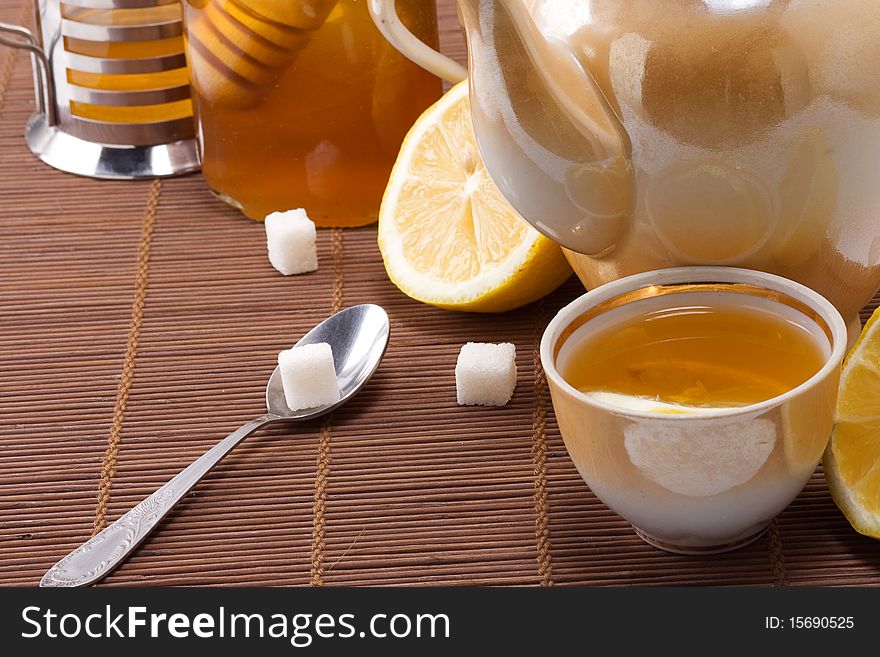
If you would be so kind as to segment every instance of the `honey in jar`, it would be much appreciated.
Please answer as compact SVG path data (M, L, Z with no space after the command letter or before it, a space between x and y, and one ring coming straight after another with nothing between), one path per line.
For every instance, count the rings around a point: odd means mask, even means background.
M412 122L441 94L441 81L418 67L389 45L372 22L365 0L188 0L185 4L186 48L194 100L203 176L215 194L253 219L262 219L271 212L304 207L319 226L354 226L368 224L376 219L381 197L401 143ZM435 0L401 0L397 4L402 22L428 43L438 42Z

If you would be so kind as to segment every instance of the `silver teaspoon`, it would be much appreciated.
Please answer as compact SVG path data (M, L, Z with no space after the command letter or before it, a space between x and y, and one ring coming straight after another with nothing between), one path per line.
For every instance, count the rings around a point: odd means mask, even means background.
M285 401L279 369L274 369L266 389L267 413L244 425L225 438L151 495L107 527L74 550L49 569L40 582L40 587L74 587L92 584L106 576L132 553L191 489L240 442L258 429L272 423L310 420L330 412L346 402L362 388L375 372L386 350L390 333L389 318L380 306L368 304L348 308L326 319L298 341L296 346L325 342L331 345L342 398L332 405L299 411L290 410Z

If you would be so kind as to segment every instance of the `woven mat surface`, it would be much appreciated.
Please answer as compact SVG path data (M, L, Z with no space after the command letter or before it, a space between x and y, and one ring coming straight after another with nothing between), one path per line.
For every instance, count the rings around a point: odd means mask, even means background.
M570 462L558 432L535 352L540 333L557 308L583 291L574 279L545 301L497 318L448 313L410 301L387 281L375 243L375 228L319 231L320 270L311 276L284 278L266 260L263 229L212 198L199 176L152 182L110 183L72 177L44 167L28 153L21 134L33 106L28 58L0 48L0 585L33 585L57 559L146 496L226 434L263 411L263 390L277 353L338 307L367 302L382 304L392 316L392 341L385 361L370 386L329 420L254 434L206 478L131 559L104 581L106 585L419 585L433 584L578 585L674 584L825 585L880 584L880 543L856 535L834 506L820 472L759 542L734 553L716 557L676 557L649 547L590 493ZM520 379L512 404L495 410L456 407L453 371L458 347L467 340L515 342ZM444 48L461 59L464 51L451 2L440 2ZM2 0L0 21L25 22L30 1Z

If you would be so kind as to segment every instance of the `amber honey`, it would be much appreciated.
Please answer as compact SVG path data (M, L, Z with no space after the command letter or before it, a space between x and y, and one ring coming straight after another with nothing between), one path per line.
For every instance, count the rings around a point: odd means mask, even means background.
M407 130L422 111L440 96L440 82L395 51L375 28L364 0L294 0L285 6L256 0L210 0L185 3L188 61L190 66L204 177L213 192L251 218L260 219L274 211L303 207L319 225L355 226L374 222L391 167ZM428 44L438 42L434 0L402 0L397 3L402 20Z
M573 349L561 373L570 384L584 392L608 392L682 405L715 408L746 406L776 397L802 384L819 371L827 358L822 346L824 338L798 313L784 313L781 306L746 305L730 300L692 303L683 295L679 303L647 311L639 311L634 307L621 315L619 321L605 321L601 329L588 333Z

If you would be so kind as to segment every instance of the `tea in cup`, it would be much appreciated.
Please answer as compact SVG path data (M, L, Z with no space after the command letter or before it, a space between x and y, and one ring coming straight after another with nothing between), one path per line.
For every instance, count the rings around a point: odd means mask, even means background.
M841 365L847 342L846 326L835 306L812 290L781 277L743 269L696 267L664 270L625 278L593 290L560 311L548 326L541 343L541 356L560 430L573 462L596 496L631 523L643 540L668 551L689 554L723 552L746 544L761 536L770 521L798 495L817 466L831 433Z

